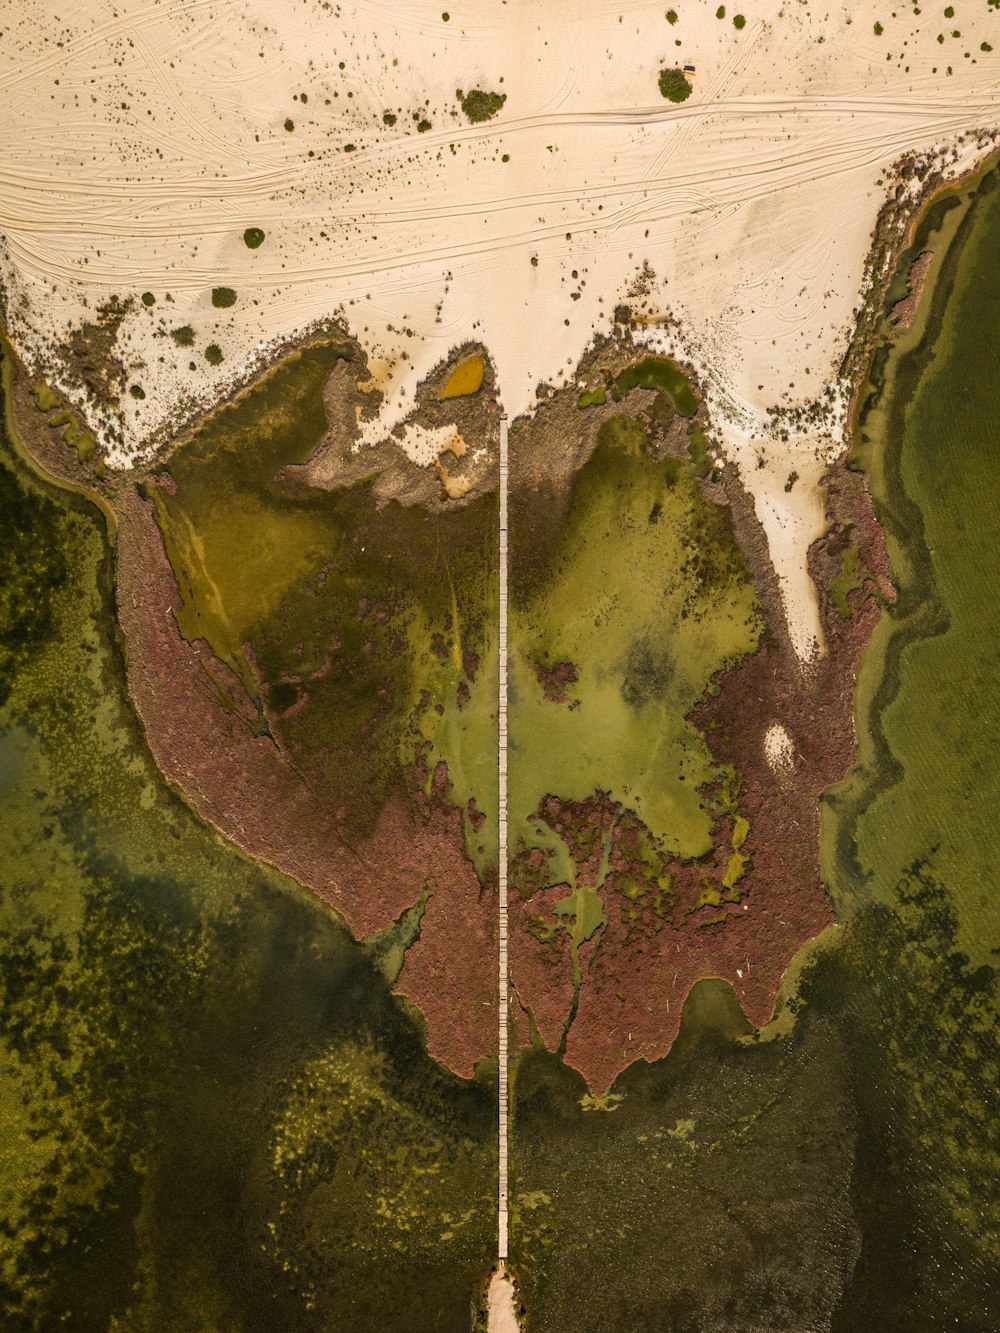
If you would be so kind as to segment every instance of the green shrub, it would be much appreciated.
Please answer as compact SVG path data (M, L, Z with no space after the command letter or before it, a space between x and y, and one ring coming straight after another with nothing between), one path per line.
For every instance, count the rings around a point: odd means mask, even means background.
M235 304L237 297L236 292L232 289L225 287L217 287L212 290L212 303L215 308L229 308Z
M258 228L252 227L245 230L243 238L245 243L248 248L253 249L259 248L265 240L265 235L264 231Z
M692 87L680 68L665 68L660 71L658 82L659 89L663 97L675 103L681 103L691 95Z
M391 127L395 125L397 121L397 116L393 113L386 111L383 116L383 123L387 126Z
M143 400L146 396L144 391L141 386L137 384L132 384L129 391L132 397L138 400Z
M425 118L420 120L417 125L417 129L420 134L428 131L432 128L431 122Z
M666 18L668 22L671 26L675 25L678 21L678 16L675 10L672 9L667 11Z
M488 92L481 89L474 89L465 95L461 90L457 90L456 95L461 104L462 110L470 122L475 123L485 122L496 116L506 101L506 94Z
M734 16L733 21L734 26L737 30L741 30L745 27L746 19L741 13Z
M141 299L143 304L147 307L152 307L155 303L156 298L153 293L147 291L142 294Z
M721 20L725 18L726 10L724 5L720 5L716 12L716 18Z
M223 358L223 354L221 348L215 344L211 344L205 348L204 354L205 358L211 365L216 366L222 362Z
M874 23L874 32L876 36L881 36L884 30L883 25L879 22Z
M289 118L284 121L284 129L288 132L292 132L294 129L294 122Z
M195 334L192 326L182 326L171 331L171 336L177 345L183 347L189 347L193 345L195 340Z

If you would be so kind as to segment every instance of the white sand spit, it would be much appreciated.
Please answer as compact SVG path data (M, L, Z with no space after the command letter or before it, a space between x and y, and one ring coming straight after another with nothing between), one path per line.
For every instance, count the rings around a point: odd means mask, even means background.
M516 1312L514 1284L507 1273L498 1271L492 1276L488 1294L488 1319L487 1323L488 1333L519 1333L520 1327Z
M11 332L26 360L60 384L59 344L114 295L129 303L116 342L130 382L145 393L95 421L115 465L138 458L175 415L212 400L277 342L338 314L361 340L386 403L361 438L373 443L410 413L417 382L456 346L474 338L493 356L502 403L511 416L533 409L538 382L563 383L646 262L652 267L648 301L672 321L660 333L707 376L722 449L738 462L772 546L793 640L804 661L822 646L819 616L804 553L823 525L816 483L822 460L842 444L836 411L821 433L781 441L767 411L813 403L835 384L860 293L870 238L890 166L908 151L938 152L957 170L983 151L972 132L997 128L1000 46L994 9L960 3L954 21L939 10L755 0L740 31L710 3L676 0L674 25L662 0L487 4L472 0L420 3L239 0L68 0L0 0L5 10L0 70L8 106L0 168L0 264ZM658 95L658 69L685 62L697 65L693 96L676 107ZM455 95L476 86L508 96L495 120L470 125ZM235 305L212 304L217 287L235 290ZM266 233L257 249L243 243L247 227ZM203 354L211 343L224 353L216 367ZM193 346L169 336L190 326Z
M786 728L781 723L775 723L770 726L765 734L764 741L765 754L769 764L776 773L789 772L793 766L795 754L793 742Z

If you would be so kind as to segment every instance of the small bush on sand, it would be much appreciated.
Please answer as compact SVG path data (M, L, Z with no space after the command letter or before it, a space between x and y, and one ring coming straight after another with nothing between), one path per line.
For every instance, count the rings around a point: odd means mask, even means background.
M248 248L253 249L259 248L265 240L265 232L258 228L252 227L245 230L243 238L245 243Z
M195 336L194 329L190 326L182 326L171 331L171 336L177 345L183 347L189 347L193 345L195 340Z
M689 97L692 90L692 86L685 77L683 71L679 68L664 68L660 73L658 83L659 89L663 97L675 103L681 103Z
M746 18L741 13L734 16L733 21L734 27L738 30L742 30L746 24Z
M506 94L501 94L489 92L479 89L474 89L465 95L461 90L457 90L457 97L461 104L462 110L471 123L480 123L492 119L500 110L506 101Z
M237 299L236 292L232 289L224 287L220 287L212 289L212 303L215 308L228 308L234 305Z
M221 349L218 345L212 344L205 348L204 354L205 358L211 365L216 366L222 362L223 358L223 354Z

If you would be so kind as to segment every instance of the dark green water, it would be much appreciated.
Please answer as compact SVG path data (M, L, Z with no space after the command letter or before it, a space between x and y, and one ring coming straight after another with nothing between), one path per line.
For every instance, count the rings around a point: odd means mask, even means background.
M1000 374L1000 190L989 176L952 230L922 338L879 353L856 448L888 534L899 598L872 643L859 689L860 764L823 811L832 898L844 922L836 942L807 967L793 1002L798 1020L789 1035L756 1041L719 983L691 996L678 1043L665 1061L631 1068L617 1081L615 1110L586 1110L582 1082L552 1057L535 1051L522 1059L514 1081L515 1207L513 1243L532 1331L650 1330L872 1333L954 1329L980 1333L1000 1327L1000 1243L996 957L1000 948L1000 895L997 890L1000 726L1000 425L995 400ZM939 207L927 224L932 232L950 211Z
M319 905L276 874L251 863L196 820L159 777L127 702L113 609L112 564L102 518L88 502L37 481L3 441L0 469L0 1005L0 1325L3 1330L226 1331L469 1329L473 1293L490 1269L495 1234L496 1078L462 1083L427 1058L417 1026L399 1008L364 951Z

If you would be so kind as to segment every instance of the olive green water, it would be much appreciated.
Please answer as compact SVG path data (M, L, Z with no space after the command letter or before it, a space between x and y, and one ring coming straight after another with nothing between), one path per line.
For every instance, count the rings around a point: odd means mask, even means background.
M0 707L3 968L0 1040L0 1326L14 1330L467 1329L470 1295L490 1262L495 1221L495 1083L451 1080L432 1064L368 958L317 905L207 832L159 780L126 703L112 610L110 558L98 511L33 479L6 451L0 471ZM827 875L845 926L802 976L792 1031L755 1040L725 986L703 982L686 1005L681 1035L668 1059L626 1071L602 1111L585 1102L583 1082L552 1055L533 1051L519 1062L514 1083L513 1250L533 1330L596 1330L982 1333L1000 1326L997 1107L996 753L1000 753L996 589L1000 584L1000 429L992 400L1000 356L1000 190L987 186L970 207L963 197L920 341L879 359L858 445L890 542L900 599L871 646L859 691L862 763L824 810Z
M495 1241L496 1073L464 1084L428 1059L417 1027L392 998L371 956L295 885L243 857L194 818L156 771L125 695L121 645L115 631L111 557L102 518L91 504L35 479L4 439L0 467L0 996L0 1327L6 1330L227 1333L273 1330L469 1329L472 1294L488 1272Z
M824 803L824 865L843 926L805 968L791 1004L797 1020L756 1038L722 983L702 983L685 1006L681 1037L666 1060L626 1070L600 1111L575 1073L541 1050L523 1056L514 1074L512 1247L532 1330L548 1333L733 1330L935 1333L946 1328L980 1333L1000 1327L1000 1243L996 957L1000 948L997 812L1000 801L1000 609L1000 425L994 397L1000 373L1000 192L995 175L930 211L913 249L938 248L940 273L918 326L878 352L859 425L857 464L868 468L880 518L886 529L899 597L872 642L859 685L860 761L848 781Z

